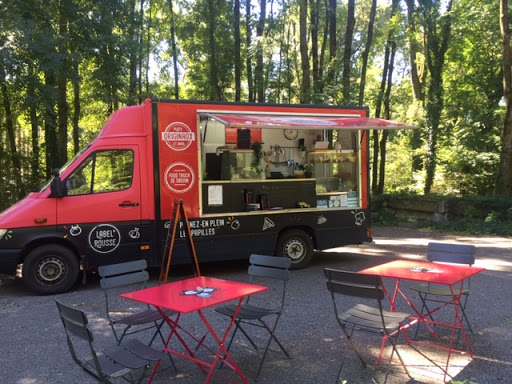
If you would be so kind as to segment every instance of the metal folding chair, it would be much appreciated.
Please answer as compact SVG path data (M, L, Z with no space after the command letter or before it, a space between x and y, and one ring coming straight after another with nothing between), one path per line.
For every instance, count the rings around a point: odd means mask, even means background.
M339 382L346 355L346 349L350 344L364 367L367 365L365 361L353 340L354 331L360 331L377 334L390 341L392 349L387 368L384 383L387 381L394 354L396 353L407 375L411 377L396 346L396 343L401 325L409 317L410 313L384 311L382 301L385 297L380 276L361 274L347 271L325 268L324 273L327 280L326 284L332 298L336 318L348 342L345 346L336 382ZM361 303L343 311L341 310L347 306L347 300L342 296L352 296L373 301L377 306L369 306Z
M239 329L259 354L259 348L244 327L247 326L253 326L264 328L268 333L268 339L265 345L263 354L260 358L260 361L256 377L259 376L263 363L267 355L272 339L276 342L287 358L291 358L289 354L275 335L275 331L284 307L286 295L286 284L290 277L289 270L291 263L289 258L253 254L250 257L250 265L248 271L250 278L250 283L263 281L278 281L280 288L277 288L279 298L273 307L254 305L254 299L250 301L250 297L243 303L235 320L235 329L232 335L227 348L229 350L236 334ZM216 309L216 312L232 318L235 314L237 305L231 304ZM264 320L267 318L273 318L273 324Z
M164 344L165 340L161 332L161 328L165 322L160 312L156 309L148 306L143 310L135 312L127 312L125 308L121 309L111 303L111 296L115 288L132 286L132 290L137 287L141 288L145 287L149 277L146 260L138 260L123 263L101 266L97 269L101 277L100 284L105 296L105 303L108 320L117 341L122 342L125 336L145 331L154 327L155 331L148 345L150 347L158 334ZM166 315L170 317L176 313L167 309ZM116 298L118 298L120 292L116 290Z
M421 314L423 315L425 311L430 312L426 302L447 303L451 301L454 293L457 294L460 292L463 296L460 302L460 308L464 319L470 332L474 333L470 323L466 314L466 309L470 288L470 279L468 279L467 284L462 290L462 292L453 291L448 287L442 285L427 283L422 283L411 287L412 290L417 291L422 302ZM476 249L473 245L455 244L430 242L428 245L427 259L432 262L473 265L475 261L475 253ZM419 324L416 330L415 338L418 336ZM429 315L430 319L433 321L432 315Z
M139 383L143 380L145 371L150 364L160 360L164 354L151 348L147 346L138 340L133 338L119 344L117 343L104 349L100 352L96 351L94 344L94 339L93 334L88 325L88 320L86 314L82 311L66 305L56 300L57 307L65 330L68 346L73 360L85 371L101 383L111 384L113 379L122 378L131 383ZM83 350L79 344L87 344L89 353L85 356L79 356L78 351Z

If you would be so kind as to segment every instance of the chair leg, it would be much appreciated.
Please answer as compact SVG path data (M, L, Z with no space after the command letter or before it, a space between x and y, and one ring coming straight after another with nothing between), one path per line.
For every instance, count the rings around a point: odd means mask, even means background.
M165 340L161 332L161 328L162 328L165 322L166 321L162 319L159 324L156 320L155 323L156 331L153 336L148 346L151 346L157 335L158 334L164 346L165 344ZM177 368L171 354L169 353L168 352L168 356L175 371L177 372Z
M291 358L289 354L281 343L277 338L275 335L275 330L277 326L277 319L276 321L273 328L271 330L270 328L264 321L260 319L260 322L266 330L267 330L271 337L268 342L267 349L272 339L276 342L282 351L283 351L287 358Z
M387 382L388 377L391 366L394 353L396 352L401 364L405 371L407 375L410 379L413 379L408 370L397 348L396 343L398 336L399 332L397 332L396 337L388 336L388 340L389 340L392 346L392 350L391 355L389 360L385 378L384 384Z
M241 327L239 325L239 321L235 321L235 328L232 335L231 336L228 344L226 348L227 351L229 351L235 336L235 335L239 328L245 335L245 333ZM224 360L226 356L224 355L223 359L222 359L219 367L220 367L221 369L224 364ZM252 344L252 341L251 342Z
M465 296L464 303L460 302L461 306L460 307L462 311L463 317L471 333L474 334L474 332L465 311L466 305L468 298L468 294L463 295Z
M340 367L338 371L338 373L336 377L336 384L339 384L340 382L341 373L342 371L347 354L347 352L349 345L351 345L359 359L364 369L367 365L367 364L359 353L352 340L352 335L354 331L354 327L353 326L350 333L346 330L345 326L341 326L347 340L343 349Z
M362 364L362 365L364 369L367 365L365 361L359 352L355 344L352 339L352 335L354 331L354 325L351 329L350 334L347 330L345 326L346 325L342 325L342 329L348 341L352 347L359 359Z
M277 343L288 359L292 358L291 357L286 350L277 338L274 333L278 322L279 316L276 320L272 329L261 319L259 319L259 321L265 329L266 329L270 336L267 343L262 358L261 356L259 367L257 373L256 378L258 378L264 362L265 358L267 354L272 340L273 340Z

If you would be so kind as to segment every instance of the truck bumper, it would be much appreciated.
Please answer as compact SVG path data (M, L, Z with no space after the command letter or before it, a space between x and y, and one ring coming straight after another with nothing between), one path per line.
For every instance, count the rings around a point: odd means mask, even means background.
M17 267L19 260L21 260L21 256L22 250L20 249L0 249L0 273L8 275L16 275Z

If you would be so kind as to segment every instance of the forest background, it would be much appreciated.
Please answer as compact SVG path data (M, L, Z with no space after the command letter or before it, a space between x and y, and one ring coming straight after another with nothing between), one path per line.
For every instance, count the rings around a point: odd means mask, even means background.
M0 140L0 210L4 209L50 178L52 169L63 165L95 136L111 113L122 106L141 103L147 97L280 103L355 105L368 106L371 116L405 122L420 127L416 130L372 132L371 188L374 196L398 192L460 196L512 196L512 60L507 0L100 0L0 0ZM512 208L506 217L512 220Z

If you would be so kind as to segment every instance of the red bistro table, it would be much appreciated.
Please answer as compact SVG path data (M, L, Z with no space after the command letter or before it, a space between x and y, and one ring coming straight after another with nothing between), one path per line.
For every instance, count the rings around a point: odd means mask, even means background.
M228 335L233 325L243 300L246 296L265 291L269 287L208 277L200 276L123 294L121 297L155 306L160 312L172 330L164 346L164 351L192 361L196 362L201 370L206 373L205 366L210 368L205 382L209 383L219 359L221 360L238 374L245 384L247 380L224 345ZM207 362L196 358L193 351L179 333L180 327L179 322L182 314L192 313L197 312L210 333L218 344L218 348L213 363ZM203 313L204 309L237 299L239 300L236 314L221 337L217 334ZM169 344L174 334L189 354L185 354L170 348ZM164 315L163 309L167 309L177 312L177 318L173 320ZM148 383L151 383L159 365L159 361L154 368Z
M436 324L452 328L450 343L448 348L437 345L430 345L430 346L447 350L448 353L444 377L445 381L448 370L450 358L452 352L464 352L454 349L454 343L457 328L462 332L469 355L473 358L471 348L463 325L463 321L460 311L460 304L465 281L472 276L482 272L485 268L461 265L434 263L424 261L402 260L397 260L359 271L358 273L378 275L382 277L396 279L395 291L391 297L386 291L391 303L391 310L396 310L395 306L396 300L399 294L403 297L408 304L417 315L413 321L403 328L406 328L420 321L425 323L433 335L438 339L437 335L429 324ZM401 280L405 280L446 285L450 289L452 296L451 300L437 307L422 315L403 291L401 290L400 285ZM430 320L429 316L444 307L452 305L455 313L453 323L447 323ZM412 342L404 332L408 344ZM381 355L385 342L383 340Z

